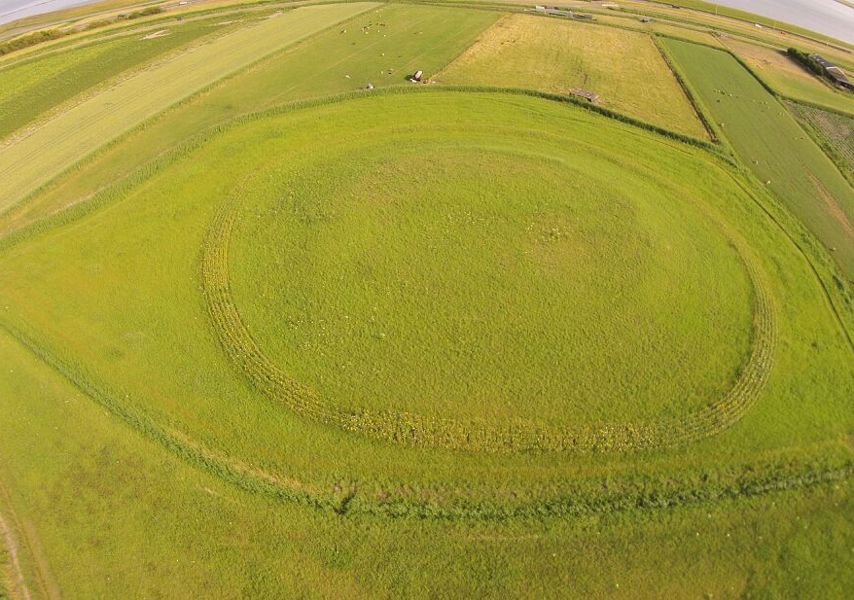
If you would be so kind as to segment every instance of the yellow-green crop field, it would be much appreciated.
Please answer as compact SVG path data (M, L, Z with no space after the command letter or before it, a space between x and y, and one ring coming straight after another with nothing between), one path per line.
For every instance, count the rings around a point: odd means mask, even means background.
M801 129L784 106L727 51L619 28L474 6L344 3L292 6L214 7L196 19L162 21L188 35L147 55L128 48L119 65L103 58L138 37L74 37L66 50L36 48L0 71L21 86L5 95L24 107L29 89L51 90L42 103L20 111L0 154L0 598L747 598L846 598L854 583L851 477L854 472L854 304L842 223L852 188L833 163L848 155L836 121L811 114L816 131ZM604 96L592 104L566 94L572 87L590 87ZM52 82L61 64L82 75Z
M435 77L438 82L452 85L485 84L501 87L520 87L564 94L575 88L586 89L599 95L603 105L655 124L697 137L704 137L707 133L649 35L561 19L543 18L531 15L513 15L504 18L482 34L477 43Z

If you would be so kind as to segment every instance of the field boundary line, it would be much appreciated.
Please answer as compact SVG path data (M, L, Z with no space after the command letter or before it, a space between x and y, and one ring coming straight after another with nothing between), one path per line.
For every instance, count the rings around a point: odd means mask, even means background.
M650 34L654 45L657 49L660 55L682 90L698 119L702 124L713 143L721 143L721 136L712 122L701 108L698 95L693 88L663 45L661 44L657 35Z

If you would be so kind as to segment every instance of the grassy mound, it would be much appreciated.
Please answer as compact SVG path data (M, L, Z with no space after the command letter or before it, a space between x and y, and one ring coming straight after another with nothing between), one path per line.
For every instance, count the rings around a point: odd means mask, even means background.
M657 179L623 168L624 158L591 147L580 152L565 136L521 144L513 132L528 125L526 116L510 112L503 126L487 131L446 131L443 121L465 122L477 106L452 102L441 116L432 113L433 99L414 101L428 109L431 123L401 127L414 100L398 96L367 100L317 115L338 133L334 151L305 153L298 130L283 139L246 150L238 165L219 164L237 180L244 179L248 159L257 175L239 185L242 206L230 253L230 279L238 310L259 347L290 376L342 410L408 411L436 418L479 419L495 425L518 420L559 425L651 420L682 415L711 401L731 387L749 351L752 318L751 285L739 255L715 223L696 206Z
M815 463L815 453L789 448L793 434L836 458L847 454L838 444L848 392L844 365L850 356L806 266L752 199L745 181L710 153L574 107L522 95L426 89L421 93L378 94L278 111L234 124L174 154L127 186L120 186L80 219L19 241L3 251L2 326L121 421L191 462L246 489L319 506L376 514L459 515L566 514L653 502L666 504L743 494L819 480L837 471L839 463ZM485 331L481 349L508 331L465 322L474 283L484 284L482 307L518 302L533 323L582 328L571 311L576 305L607 327L609 311L626 320L627 328L692 340L710 352L700 361L691 348L682 352L722 394L635 407L616 384L598 405L580 396L507 409L486 396L472 407L468 397L436 408L427 401L411 406L410 395L341 397L313 389L318 374L337 365L316 351L300 365L313 379L288 370L292 345L275 331L287 321L275 313L297 292L313 310L330 315L342 307L369 318L372 308L351 297L357 281L345 265L371 267L387 285L415 259L425 267L407 274L417 284L446 280L448 315L436 321L440 327ZM384 306L398 306L424 338L441 351L443 338L424 326L422 297L398 288ZM293 209L297 200L317 220L316 277L304 277L296 289L286 273L309 272L298 251L310 228ZM677 294L688 325L633 322L628 316L653 299L669 310ZM333 341L358 350L360 341L380 345L374 356L389 358L387 387L401 370L375 336L340 336ZM741 353L726 360L706 319L741 337ZM603 309L579 287L586 279L590 295L632 288L637 305L612 301ZM503 253L532 250L518 270L485 270ZM480 351L483 372L467 374L486 386L506 372L490 366L488 351ZM515 277L533 284L542 298L515 298L511 284ZM444 378L438 391L468 392L466 377ZM679 386L679 373L645 382L649 389ZM553 221L560 216L573 237L552 239ZM426 378L450 367L440 360L419 367ZM543 356L521 344L508 349L508 357ZM632 351L612 351L624 364L642 369ZM378 237L371 220L384 218L391 232ZM804 395L822 398L804 419ZM683 448L640 453L631 449L676 444ZM582 352L557 335L557 352ZM652 346L636 352L677 362ZM560 366L592 381L583 367L564 363ZM614 478L606 498L601 498L601 477ZM459 197L440 181L446 177L465 194ZM560 403L580 415L575 421L560 413ZM411 187L413 201L405 201L399 182ZM333 205L341 220L321 217ZM380 302L382 284L366 291ZM500 318L512 327L514 314L506 310ZM367 249L383 262L362 260ZM326 152L306 152L324 140ZM529 173L511 187L510 175ZM548 253L565 242L572 251ZM317 185L317 173L336 185ZM327 279L346 275L340 288Z

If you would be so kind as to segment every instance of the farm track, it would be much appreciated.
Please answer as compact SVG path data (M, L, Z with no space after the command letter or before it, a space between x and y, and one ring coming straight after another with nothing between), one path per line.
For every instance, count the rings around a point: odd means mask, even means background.
M0 512L0 547L5 547L9 558L7 566L9 573L0 572L0 576L6 576L6 581L0 581L0 592L4 592L3 583L9 586L5 589L13 600L30 600L32 594L20 562L20 547L32 560L32 570L37 586L37 597L50 598L60 598L61 594L52 577L49 566L43 556L37 551L37 544L28 536L33 535L32 531L28 531L18 518L13 508L9 493L4 483L0 480L0 509L7 512Z
M656 510L765 495L783 491L808 488L832 482L846 482L854 473L854 461L822 460L823 446L798 459L731 466L717 471L704 470L700 475L685 473L669 473L659 480L625 478L623 482L612 477L586 485L570 480L561 480L565 487L538 498L527 497L520 503L509 503L507 492L484 499L461 491L450 492L444 488L423 488L408 482L404 485L386 484L387 488L371 494L359 492L359 481L354 480L346 487L313 485L291 477L275 474L202 445L188 436L160 424L123 406L117 396L42 346L21 329L0 322L0 330L13 338L39 360L116 419L178 458L244 491L281 501L344 515L362 515L381 518L499 521L514 518L555 519L638 510Z
M494 453L521 452L625 452L685 444L720 433L735 424L757 400L770 372L776 340L776 324L773 302L763 275L749 255L746 245L727 232L741 256L754 290L753 340L750 354L735 383L721 398L685 416L648 423L610 423L595 427L561 428L525 423L496 427L483 422L437 418L401 411L341 410L325 402L312 390L292 380L257 345L234 303L229 282L229 245L242 203L240 199L230 198L224 202L210 229L203 250L201 274L203 292L214 329L222 347L229 358L254 386L272 401L302 416L349 432L408 446L423 446L462 451Z
M24 577L20 564L16 544L10 527L6 522L0 513L0 534L8 559L8 574L3 574L5 579L9 584L9 593L12 598L19 598L22 600L29 600L31 596ZM4 589L0 587L0 593Z

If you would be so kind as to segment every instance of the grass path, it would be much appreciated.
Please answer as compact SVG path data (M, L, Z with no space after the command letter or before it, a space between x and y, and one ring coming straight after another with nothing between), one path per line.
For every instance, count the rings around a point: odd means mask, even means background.
M211 84L286 46L297 42L336 23L377 6L373 3L353 3L349 4L303 7L268 19L256 25L243 28L207 44L196 47L171 61L140 73L89 99L52 119L26 137L4 149L0 158L0 212L5 211L33 191L79 160L150 117Z

